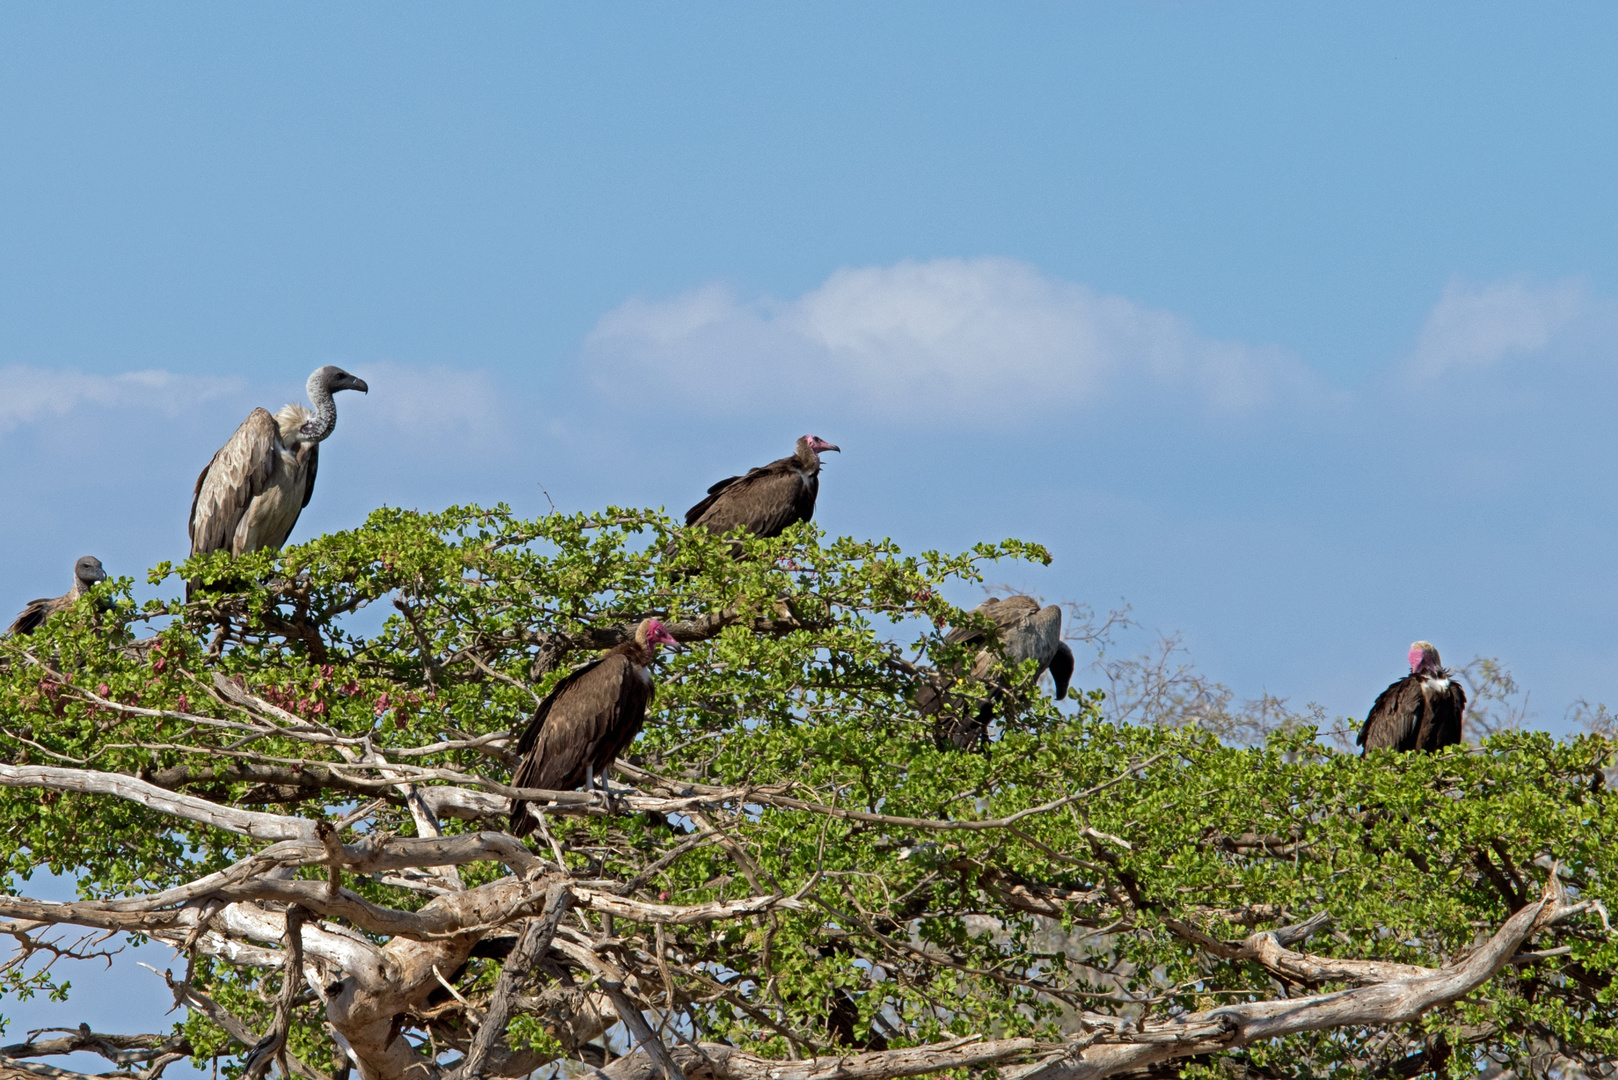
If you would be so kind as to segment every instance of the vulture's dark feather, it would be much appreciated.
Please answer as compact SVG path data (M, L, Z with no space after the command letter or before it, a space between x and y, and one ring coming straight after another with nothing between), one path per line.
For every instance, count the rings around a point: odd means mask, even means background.
M1049 670L1053 678L1055 699L1059 701L1066 699L1075 669L1075 658L1069 646L1064 642L1059 644L1056 651L1049 664Z
M30 600L8 629L8 633L15 635L20 634L31 634L40 627L48 616L56 611L60 598L41 598Z
M716 533L726 533L740 526L759 537L775 537L795 523L812 520L818 493L819 450L836 448L812 436L799 438L794 454L716 483L709 488L707 497L689 509L684 519L688 527L699 526Z
M618 646L599 659L567 675L545 696L513 749L522 759L511 783L516 787L568 790L586 785L591 776L600 776L640 733L654 691L647 668L652 656L643 626L635 639ZM514 800L511 809L511 831L518 836L526 835L535 826L523 800ZM656 622L651 622L661 640L671 641Z
M305 469L305 484L303 498L299 510L308 506L314 489L318 471L319 444L311 444L303 448L301 455L306 460ZM297 516L292 519L295 528Z
M1423 750L1432 751L1461 743L1466 696L1459 680L1441 669L1436 675L1412 673L1392 684L1377 697L1356 740L1365 751L1382 748L1400 751Z

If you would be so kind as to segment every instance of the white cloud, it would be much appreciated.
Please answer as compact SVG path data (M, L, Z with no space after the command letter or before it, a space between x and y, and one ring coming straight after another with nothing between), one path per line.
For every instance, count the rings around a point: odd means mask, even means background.
M112 375L88 375L77 372L20 366L0 368L0 432L64 416L84 407L121 410L133 414L156 410L169 418L194 410L198 404L229 397L245 398L243 416L253 403L274 410L287 401L305 403L302 383L250 386L245 379L198 376L148 369ZM418 368L383 362L354 368L371 385L368 395L344 395L339 401L340 428L375 433L398 433L414 439L478 443L502 439L507 434L499 395L487 373L441 367Z
M367 395L348 394L340 402L340 426L368 435L384 434L407 439L413 443L486 447L502 444L508 432L500 395L486 372L443 367L412 367L381 361L351 368L370 386Z
M1000 257L843 269L795 301L743 300L717 284L662 301L631 300L603 317L586 340L586 356L599 385L609 389L629 384L677 395L686 404L721 413L767 400L783 388L816 404L844 404L890 416L993 422L1093 404L1130 387L1188 395L1219 410L1248 410L1312 380L1282 352L1203 338L1180 316L1044 275L1026 263Z
M1477 369L1492 366L1507 358L1538 354L1572 337L1608 306L1592 299L1581 282L1571 279L1540 287L1520 278L1480 285L1451 280L1424 322L1415 349L1408 359L1408 371L1418 377L1431 378L1453 369Z
M155 409L171 417L199 402L216 398L240 389L242 380L184 375L161 370L146 370L106 376L20 366L0 367L0 433L44 419L63 416L83 406L148 410Z

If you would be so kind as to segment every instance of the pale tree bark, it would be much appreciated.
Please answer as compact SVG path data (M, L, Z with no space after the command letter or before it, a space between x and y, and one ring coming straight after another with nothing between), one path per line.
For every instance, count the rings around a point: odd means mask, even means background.
M797 893L764 892L738 899L681 905L635 899L622 882L584 878L564 871L501 831L408 838L373 834L345 844L329 823L217 805L133 778L81 769L0 765L0 785L113 796L175 819L207 825L266 843L235 865L162 892L113 900L61 903L0 896L1 932L23 937L57 925L137 932L223 962L285 973L275 1024L259 1037L193 986L170 979L176 1002L208 1017L245 1046L255 1046L249 1073L259 1076L284 1046L291 1009L306 991L324 1005L325 1022L363 1080L430 1080L522 1075L553 1058L505 1045L507 1023L520 1010L543 1016L568 1054L618 1021L636 1038L637 1050L604 1069L610 1080L879 1080L994 1065L1011 1080L1088 1080L1303 1032L1397 1025L1475 992L1506 965L1548 956L1522 953L1536 932L1599 907L1590 901L1569 902L1554 866L1541 899L1524 906L1472 951L1441 968L1318 956L1292 948L1328 923L1325 915L1229 944L1171 920L1171 929L1213 957L1256 964L1293 985L1349 984L1345 990L1237 1004L1141 1022L1088 1012L1079 1017L1080 1034L1062 1043L972 1037L922 1046L776 1061L712 1042L688 1042L659 1010L652 987L672 986L664 948L639 956L613 928L615 919L651 928L696 927L806 910L818 873ZM483 1005L458 999L461 1062L447 1066L402 1034L404 1024L442 1006L432 1005L478 948L503 935L508 963ZM387 908L342 885L343 875L429 870L450 885L441 868L500 863L511 873L474 888L444 889L415 911ZM883 818L805 801L780 792L700 790L690 784L663 796L638 794L641 805L668 813L772 801L832 817ZM24 1059L69 1050L73 1038L4 1048L0 1071L41 1078L68 1075ZM176 1060L182 1049L155 1036L136 1036L134 1042L84 1035L132 1061ZM586 984L531 998L523 988L536 971L579 971ZM475 805L483 793L418 787L423 803ZM1031 816L1075 805L1068 797L975 827L1015 828ZM327 1080L324 1073L289 1055L286 1067L306 1080ZM952 831L964 826L897 817L906 829ZM692 850L720 834L707 827L675 850ZM324 868L323 881L289 877L298 866ZM1090 843L1128 847L1120 838L1088 830ZM551 810L599 811L560 796ZM577 794L523 791L529 799ZM733 992L709 979L715 998ZM708 977L688 966L681 970L700 982Z

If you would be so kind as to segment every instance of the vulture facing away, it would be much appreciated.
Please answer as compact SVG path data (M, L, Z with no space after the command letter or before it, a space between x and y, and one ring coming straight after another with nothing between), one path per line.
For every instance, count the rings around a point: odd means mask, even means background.
M312 494L317 473L319 443L330 435L337 421L333 393L343 390L369 391L366 382L330 364L315 371L307 381L306 390L314 411L290 403L274 415L257 407L209 462L197 479L189 522L192 555L226 549L234 555L283 545Z
M1411 673L1391 685L1378 696L1356 740L1365 753L1377 747L1401 751L1422 750L1433 751L1461 743L1466 697L1458 679L1441 666L1438 651L1430 642L1418 641L1411 645L1408 656Z
M43 598L30 601L7 630L11 634L30 634L40 627L48 617L55 613L71 607L97 583L107 579L100 560L92 556L84 556L75 562L73 587L65 594L55 598Z
M581 786L593 791L598 779L605 788L604 772L640 732L654 691L648 668L659 644L675 645L675 640L656 619L646 619L638 625L634 637L564 678L539 705L514 749L522 760L512 779L513 786L567 791ZM524 800L512 800L511 832L520 838L535 827Z
M1048 670L1052 675L1056 700L1065 699L1075 667L1073 652L1061 638L1061 608L1053 604L1042 608L1034 598L1020 595L1003 599L991 597L973 611L989 618L998 628L1005 657L1014 664L1037 659L1041 676ZM917 702L922 716L937 715L935 739L940 748L972 749L985 743L998 692L982 702L972 718L961 714L968 701L934 686L926 686L918 693ZM985 631L970 627L952 628L943 639L949 644L988 643ZM988 677L996 658L987 647L978 653L968 677L979 681Z
M699 526L716 533L724 533L741 526L758 537L776 537L791 525L812 519L818 492L821 453L841 449L814 435L804 435L797 440L794 454L749 471L744 476L734 476L720 481L708 489L708 496L688 511L685 520L687 526Z

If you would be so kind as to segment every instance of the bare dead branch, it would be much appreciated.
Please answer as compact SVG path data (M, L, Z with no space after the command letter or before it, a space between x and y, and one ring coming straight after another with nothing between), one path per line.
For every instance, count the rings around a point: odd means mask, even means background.
M546 888L544 907L540 916L527 921L517 946L507 959L490 997L482 1023L459 1072L459 1080L475 1080L484 1075L485 1066L499 1038L503 1036L511 1017L517 991L539 959L548 951L559 922L566 910L570 896L566 881L558 879L550 882Z
M251 1080L260 1080L277 1059L281 1059L284 1071L286 1067L284 1052L294 1003L297 996L302 974L302 949L301 930L309 913L295 904L288 909L285 917L286 929L284 948L287 959L283 965L282 984L277 998L275 1016L271 1029L254 1045L245 1058L246 1076Z
M245 1047L252 1048L261 1041L245 1024L206 994L185 982L175 980L165 972L164 976L177 1005L182 1005L204 1016L226 1032L233 1039ZM291 1072L306 1080L333 1080L329 1075L308 1065L293 1055L287 1054L286 1062Z

